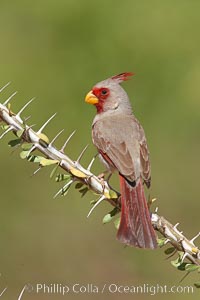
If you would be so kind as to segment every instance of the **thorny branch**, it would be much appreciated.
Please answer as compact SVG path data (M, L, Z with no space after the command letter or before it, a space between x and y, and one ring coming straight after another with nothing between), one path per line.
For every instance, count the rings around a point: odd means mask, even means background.
M28 143L30 147L25 149L22 153L23 158L26 158L31 161L34 157L32 154L34 150L38 150L45 156L38 160L40 164L40 168L52 164L56 164L70 175L70 180L56 193L55 197L60 194L65 194L73 182L78 182L85 186L99 196L99 198L94 205L88 215L92 212L92 211L101 201L105 200L115 207L115 213L120 212L120 194L113 191L105 180L100 179L91 172L91 168L95 158L94 156L87 168L85 168L79 163L86 149L85 147L76 161L71 160L64 152L65 148L72 137L74 132L68 138L61 149L59 151L54 145L55 141L64 130L60 131L55 138L50 142L48 138L42 131L53 118L55 114L51 117L45 123L38 131L34 131L30 126L26 124L26 120L22 119L21 115L24 110L33 100L32 99L22 107L22 109L16 114L11 111L10 106L10 102L16 93L13 93L2 105L0 102L0 120L7 124L7 127L1 135L0 140L11 130L16 136L20 138L20 144ZM182 253L181 258L182 263L186 258L195 265L200 266L200 250L194 243L194 241L200 234L199 232L192 240L187 239L176 227L180 224L173 225L163 217L158 215L157 210L153 213L151 213L152 226L164 237L163 244L169 243L173 246L175 250ZM1 93L8 85L7 83L0 91Z

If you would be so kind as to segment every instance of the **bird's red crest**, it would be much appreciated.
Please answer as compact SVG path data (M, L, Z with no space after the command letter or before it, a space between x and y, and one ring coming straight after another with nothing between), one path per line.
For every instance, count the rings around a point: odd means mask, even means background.
M123 73L116 75L110 78L113 78L111 79L118 81L116 82L120 83L124 81L129 80L129 77L133 76L135 74L131 72L126 72L124 73Z

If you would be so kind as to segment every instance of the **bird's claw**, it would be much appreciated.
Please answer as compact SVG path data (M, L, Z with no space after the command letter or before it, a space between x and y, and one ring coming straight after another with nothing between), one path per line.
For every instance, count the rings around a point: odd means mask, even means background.
M104 180L105 178L105 173L101 173L97 176L100 181Z

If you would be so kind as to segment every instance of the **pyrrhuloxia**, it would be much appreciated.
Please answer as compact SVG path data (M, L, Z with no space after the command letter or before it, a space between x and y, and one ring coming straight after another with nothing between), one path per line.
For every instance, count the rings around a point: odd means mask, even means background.
M156 248L157 245L155 232L151 224L150 213L147 204L144 192L143 182L150 188L150 170L149 153L143 128L133 114L130 102L127 94L120 84L134 74L130 73L123 73L100 82L96 84L86 96L85 101L96 106L97 112L92 125L92 137L94 145L96 146L107 167L112 171L117 170L119 173L120 181L121 203L121 215L120 224L117 235L117 239L125 244L142 248Z

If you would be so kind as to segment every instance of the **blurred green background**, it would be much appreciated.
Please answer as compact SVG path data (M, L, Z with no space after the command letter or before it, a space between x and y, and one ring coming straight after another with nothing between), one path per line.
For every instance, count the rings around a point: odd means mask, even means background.
M199 214L200 120L200 1L153 1L131 0L121 1L106 0L96 1L66 0L18 1L0 0L0 87L11 80L13 82L0 96L2 102L15 90L20 91L12 103L12 108L16 113L28 99L37 96L36 101L25 111L24 116L32 115L30 124L37 124L34 128L38 128L56 111L59 115L52 121L45 131L51 139L60 129L65 128L65 132L56 144L58 148L73 130L78 129L67 149L67 153L74 160L88 142L90 146L83 160L85 167L96 152L91 141L91 125L95 112L94 107L84 104L84 96L95 83L113 75L126 71L132 71L136 73L132 80L123 85L131 99L135 114L144 126L151 154L152 172L152 187L149 195L158 199L156 204L159 208L159 213L167 218L173 223L180 222L180 227L188 237L193 237L199 230ZM124 247L116 241L114 224L102 225L102 218L111 209L107 203L103 204L87 219L90 202L96 197L89 193L83 200L73 187L66 197L54 200L53 196L60 186L48 178L50 169L44 169L36 177L30 177L37 166L20 159L18 151L14 153L8 148L7 143L13 136L9 134L1 142L1 176L0 245L0 288L8 287L3 299L16 299L24 285L28 283L62 283L70 285L76 283L92 283L98 285L116 283L123 285L141 285L145 283L164 285L178 285L183 273L176 271L166 259L163 250L147 251ZM146 299L149 295L112 294L106 293L104 299ZM24 299L63 299L62 295L25 293ZM193 294L170 294L171 299L200 299L196 289ZM65 297L70 299L76 296L82 299L103 299L101 294L83 294L75 295L71 293ZM196 273L186 278L181 285L191 285L199 279ZM103 168L97 159L93 170L97 175ZM156 298L168 298L169 294L157 294Z

